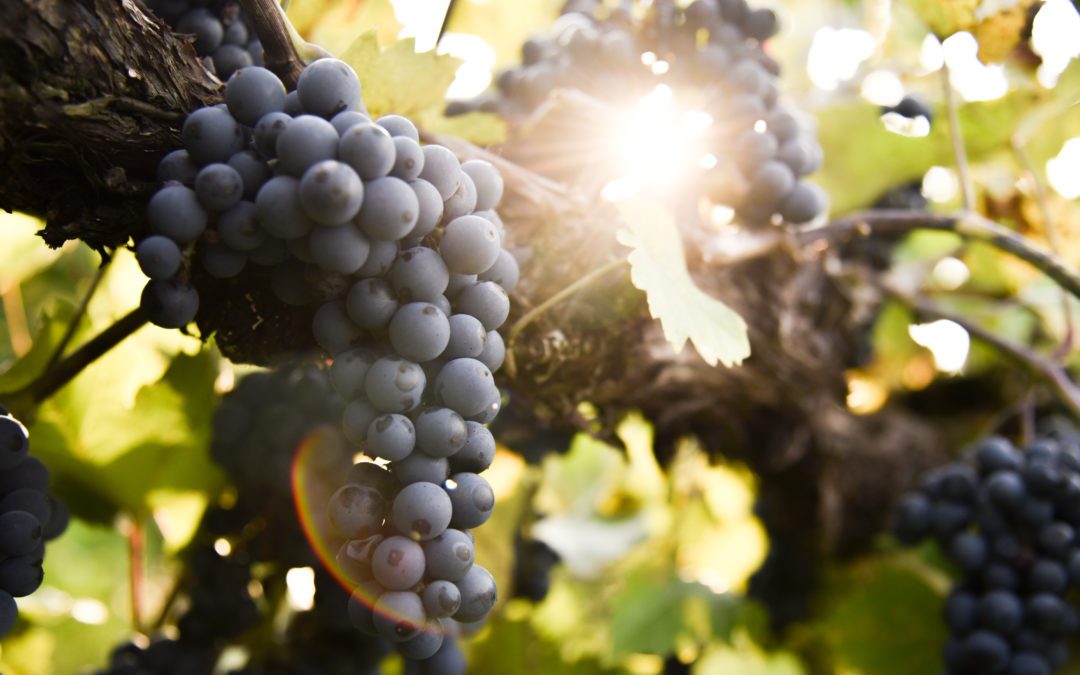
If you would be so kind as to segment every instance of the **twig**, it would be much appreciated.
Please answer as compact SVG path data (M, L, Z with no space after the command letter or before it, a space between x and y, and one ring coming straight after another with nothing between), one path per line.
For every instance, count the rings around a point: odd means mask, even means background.
M891 286L882 284L881 289L893 298L915 310L918 314L951 321L959 325L974 338L989 345L1019 365L1042 378L1054 391L1057 396L1073 415L1080 417L1080 389L1069 377L1063 366L1055 360L1043 356L1022 345L1008 341L975 324L945 311L932 302L911 295Z
M89 304L104 276L113 257L109 257L104 261L95 274L87 291L83 297L74 315L70 321L64 334L54 350L44 369L46 371L53 367L61 358L69 345L88 309Z
M132 514L127 533L129 568L129 584L131 607L132 624L134 632L143 632L142 615L143 596L142 592L144 571L143 563L144 551L144 543L143 532L139 516Z
M951 72L947 64L943 64L941 72L944 95L948 116L950 136L955 157L957 173L960 183L964 210L968 212L972 211L974 207L974 189L961 129L955 92L951 82Z
M303 69L304 64L292 40L286 16L276 0L239 0L241 6L254 28L264 51L264 60L266 67L277 75L289 89L294 88Z
M164 625L172 608L180 596L185 576L181 574L176 576L173 580L169 590L155 619L148 627L151 634L158 632Z
M805 245L822 240L834 241L850 235L897 235L920 229L950 231L968 239L988 244L1022 259L1043 272L1071 294L1080 299L1080 273L1055 255L1011 230L976 213L960 214L942 214L905 210L877 210L859 213L839 219L821 227L797 232L794 237L800 244Z
M153 119L178 123L183 121L185 114L181 112L161 109L147 102L128 97L116 96L106 96L77 103L69 104L63 107L64 114L74 117L82 117L95 115L111 107L123 112L142 115Z
M436 40L436 47L438 46L447 30L457 0L450 0L447 6Z
M0 299L2 299L4 318L7 323L10 343L14 354L19 358L32 348L32 338L27 325L27 319L21 291L21 287L18 281L13 281L0 292Z
M507 359L506 357L507 373L513 378L516 374L516 366L513 356L513 348L520 333L537 318L549 310L572 296L612 270L619 268L627 263L627 258L620 257L592 270L554 294L527 312L515 322L507 334L506 345Z
M1055 254L1060 256L1063 248L1059 231L1051 210L1045 186L1039 177L1029 156L1023 146L1023 142L1017 133L1011 138L1013 152L1032 185L1035 193L1035 198L1043 223L1050 249ZM1067 294L1062 290L1061 297L1062 309L1065 325L1065 335L1055 355L1059 360L1070 353L1075 335L1075 328L1072 308Z
M29 404L36 405L48 398L91 364L144 325L148 321L140 308L136 308L78 349L77 351L57 363L36 379L17 392L0 395L4 399L28 399Z

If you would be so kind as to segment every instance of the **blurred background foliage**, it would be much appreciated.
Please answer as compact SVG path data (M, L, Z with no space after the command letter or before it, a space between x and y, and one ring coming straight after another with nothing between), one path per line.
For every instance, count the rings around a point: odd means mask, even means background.
M763 609L740 595L771 545L754 515L755 478L740 466L711 464L692 439L685 439L672 465L662 469L653 458L651 429L633 416L621 425L618 450L581 435L532 466L513 447L502 447L489 476L500 502L493 520L477 532L481 559L504 585L512 577L514 538L522 524L561 555L546 600L503 599L489 626L464 644L474 673L665 673L792 675L807 673L911 675L937 672L944 631L937 621L950 570L932 551L900 552L884 537L873 555L835 564L814 602L812 618L775 636ZM1044 243L1055 226L1063 258L1080 261L1080 15L1067 0L1039 3L966 0L790 0L777 4L783 26L770 51L784 66L785 95L815 114L827 160L814 179L829 192L832 216L872 205L891 191L927 199L932 210L956 210L960 194L942 96L942 66L947 64L961 99L959 114L981 213ZM191 539L206 506L228 498L230 487L208 456L211 416L218 400L248 369L223 361L210 341L146 326L84 372L38 409L30 425L33 451L53 469L55 490L76 515L71 527L49 550L43 589L20 602L20 623L0 648L0 671L8 675L85 672L106 662L110 648L154 621L181 573L176 553ZM440 0L292 0L288 13L301 35L352 62L362 77L369 110L411 115L429 129L494 144L506 133L500 120L480 112L449 120L440 115L446 99L472 97L489 86L493 72L515 62L525 37L550 25L561 3L556 0L459 0L438 54L432 52L447 3ZM51 252L34 236L41 223L25 215L0 215L0 390L13 391L43 370L92 284L100 284L75 330L74 345L109 325L137 304L142 277L129 250L119 250L107 266L79 244ZM1049 354L1066 340L1068 312L1078 309L1042 275L993 250L942 233L917 233L883 252L896 283L934 295L936 302L1001 336ZM850 409L867 414L945 382L1016 376L997 356L952 322L917 323L907 308L889 304L873 325L871 358L848 374ZM1024 396L1025 383L1015 384L1016 402L972 401L960 435L987 432ZM928 103L935 121L926 128L904 126L881 111L908 93ZM401 661L391 657L382 672L401 673ZM1025 35L1026 19L1037 9L1030 38ZM145 565L132 574L133 549ZM1065 363L1080 364L1073 349ZM282 611L305 611L301 602Z

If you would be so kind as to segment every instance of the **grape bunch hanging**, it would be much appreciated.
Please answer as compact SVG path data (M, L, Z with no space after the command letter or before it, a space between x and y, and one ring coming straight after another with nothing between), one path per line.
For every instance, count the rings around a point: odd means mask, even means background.
M67 528L69 513L65 505L49 494L50 473L41 461L29 455L29 438L24 426L0 405L0 636L7 634L13 627L19 614L15 598L28 596L38 589L42 582L44 573L42 565L45 553L45 543L57 537Z
M895 536L909 546L931 536L960 572L945 603L944 616L950 635L943 654L946 671L952 675L1048 675L1063 666L1069 657L1065 642L1080 629L1080 617L1066 599L1068 590L1080 587L1080 541L1076 535L1080 522L1080 447L1075 436L1058 432L1041 436L1021 451L1000 436L986 439L975 448L970 459L939 468L925 476L918 490L903 497L896 511Z
M675 189L694 198L702 194L714 205L734 209L737 222L755 227L781 221L798 224L812 221L825 207L824 191L803 179L821 166L822 152L813 127L798 111L781 102L779 66L767 53L764 43L779 30L774 11L750 8L745 0L697 0L683 9L672 2L654 2L642 8L626 2L613 9L594 1L569 2L550 32L524 42L521 64L499 74L494 93L449 105L448 115L480 110L502 114L533 136L544 127L542 117L558 97L580 103L537 144L525 140L525 151L510 155L536 170L571 180L608 180L623 164L640 161L655 170L655 157L681 145ZM638 160L626 151L639 145L660 147ZM628 127L617 139L607 139L606 130ZM606 157L613 166L598 166L598 157ZM665 176L650 176L647 183L661 182Z
M237 3L229 0L148 0L147 6L161 17L177 33L193 35L193 46L197 54L213 66L213 71L223 82L242 67L263 65L263 51L262 46Z
M239 70L226 83L224 104L195 110L183 124L184 148L166 155L158 169L164 184L147 205L150 234L136 245L136 257L150 280L143 294L142 307L153 322L164 327L184 327L198 313L199 295L190 282L194 264L216 279L237 277L249 264L269 269L273 292L284 304L313 307L313 340L332 358L331 381L346 402L341 420L344 437L381 464L361 463L331 501L329 516L344 542L342 564L357 572L354 622L396 643L407 657L430 658L441 648L451 618L468 623L483 619L494 604L496 592L492 575L474 562L471 530L491 517L494 491L479 474L491 464L496 444L486 425L496 417L502 402L492 374L502 365L506 350L498 330L509 315L509 296L520 275L514 258L502 248L503 227L494 209L503 192L503 180L491 164L476 159L462 163L445 146L420 144L417 128L406 118L391 114L372 121L364 112L359 78L345 62L323 58L306 67L291 93L272 72L255 66Z

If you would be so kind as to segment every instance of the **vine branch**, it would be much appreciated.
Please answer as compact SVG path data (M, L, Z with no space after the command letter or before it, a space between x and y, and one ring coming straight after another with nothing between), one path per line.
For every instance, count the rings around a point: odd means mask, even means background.
M251 22L264 51L264 62L267 68L276 74L290 90L295 88L298 78L304 67L303 61L292 40L286 15L276 0L239 0L241 6Z
M53 367L62 357L74 336L80 324L88 309L89 304L105 275L110 263L115 258L109 257L99 267L92 280L89 288L84 295L76 311L69 323L62 338L55 348L45 367L46 372Z
M43 374L20 390L11 394L2 394L1 397L7 400L28 400L30 405L38 405L77 376L80 372L147 323L147 318L140 308L136 308L85 344L72 354L46 370Z
M836 220L822 227L796 233L796 239L802 246L822 240L834 240L853 235L861 236L902 234L919 229L953 232L967 239L985 243L1018 257L1044 273L1075 297L1080 298L1080 273L1049 251L1009 229L978 214L942 214L905 210L874 210L859 213Z
M893 286L880 283L880 288L891 297L914 310L920 315L952 321L960 326L973 337L990 346L1015 363L1040 377L1052 388L1059 399L1070 411L1074 416L1080 417L1080 388L1071 379L1063 367L1055 360L1045 357L1022 345L1008 341L979 326L946 311L931 301L904 292Z

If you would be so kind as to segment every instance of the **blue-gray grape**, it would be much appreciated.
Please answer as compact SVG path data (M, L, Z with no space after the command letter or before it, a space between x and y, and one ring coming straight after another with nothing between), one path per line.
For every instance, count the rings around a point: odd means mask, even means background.
M414 140L405 136L395 136L393 140L395 148L395 162L389 174L406 181L412 181L418 178L423 168L424 162L424 154L420 145Z
M393 137L404 137L418 143L419 141L419 133L415 125L407 118L403 116L394 114L388 114L380 117L376 120L376 124L382 127Z
M496 451L496 444L492 433L483 425L474 421L466 421L467 432L465 444L455 453L450 458L451 471L455 474L465 472L477 474L482 472L489 468L494 459Z
M199 171L195 179L195 190L201 204L209 211L216 213L226 211L239 203L243 197L244 191L243 181L239 173L229 165L221 163L214 163L207 165Z
M334 355L348 349L361 335L361 329L349 317L345 310L342 302L336 301L323 304L315 313L312 324L312 328L316 343L330 354Z
M493 224L482 218L471 215L465 215L454 219L447 224L439 247L439 251L449 271L460 274L479 274L489 269L498 259L501 248L499 235Z
M256 124L253 131L253 141L256 148L263 157L269 159L277 158L277 142L280 135L291 122L293 118L285 112L271 112L261 117Z
M299 238L310 232L314 225L301 204L299 193L299 181L291 176L280 175L272 178L264 184L257 194L255 202L256 212L263 229L269 234L280 239L290 240Z
M374 625L379 635L390 642L402 642L411 638L425 625L427 617L424 611L422 602L417 594L409 591L390 591L381 595L374 605Z
M224 100L232 116L242 124L253 127L268 113L284 111L286 91L284 86L274 73L264 68L253 66L237 70L229 77L225 87Z
M359 123L349 127L340 136L338 155L340 160L351 166L363 180L371 181L388 175L395 163L395 145L389 133L381 127L370 123Z
M205 107L192 112L185 120L182 127L182 137L184 145L192 159L200 165L227 162L230 157L243 148L244 140L243 131L227 110L216 107Z
M462 174L460 163L454 153L442 146L436 145L428 145L423 147L425 157L424 166L419 177L434 185L444 201L451 197L460 185Z
M411 588L420 582L423 577L425 569L425 556L420 544L403 536L392 536L383 540L377 547L372 555L371 568L375 578L383 587L391 591L403 591ZM394 501L396 513L398 501L403 493L412 486L406 486Z
M296 177L303 176L308 169L319 162L337 158L338 132L326 119L312 115L302 115L292 119L277 136L275 147L279 170Z
M175 279L161 279L148 282L141 295L140 305L150 322L164 328L182 328L192 321L198 312L199 302L198 293L188 283Z
M341 112L349 110L359 111L363 109L360 81L351 67L340 59L322 58L308 65L301 74L297 83L297 91L300 103L305 112L329 119Z
M471 417L482 412L498 394L491 371L479 360L468 358L459 358L447 362L440 371L435 382L435 395L445 406L452 409L464 417Z
M419 301L431 302L443 294L449 282L449 272L445 263L436 251L427 247L419 246L404 251L399 255L390 272L390 278L392 286L399 299L404 302Z
M176 243L170 238L159 235L153 235L143 240L136 246L135 253L137 262L146 276L152 279L166 279L172 277L179 271L182 261L182 253Z
M180 245L195 241L206 228L208 220L207 212L200 203L194 190L182 185L168 184L155 193L149 201L147 215L151 231L169 238Z
M415 237L423 237L433 232L442 220L444 211L444 202L438 190L428 181L421 179L417 179L409 182L409 184L417 198L418 209L417 222L408 235Z
M271 177L271 172L267 163L261 160L256 153L250 150L245 150L232 155L227 164L240 175L243 187L243 198L250 201L254 199L262 185Z
M452 526L462 530L475 528L481 525L489 519L493 511L495 502L494 493L489 483L484 478L474 473L462 472L453 474L447 482L447 491L453 506Z
M418 363L434 359L443 353L450 339L450 327L449 320L435 305L424 302L414 302L399 306L389 324L388 335L391 346L398 355Z
M475 556L475 544L468 534L458 529L451 528L445 530L442 534L422 544L426 562L426 571L428 578L435 580L442 580L457 582L464 578L474 564Z
M456 584L443 578L427 583L421 595L427 615L436 618L446 618L452 616L460 608L461 600L461 594Z
M443 533L451 522L452 504L450 498L441 486L428 482L414 482L402 488L395 498L391 513L393 524L400 532L416 541L426 541L434 538ZM424 557L421 549L420 556Z
M398 414L385 414L375 418L369 425L366 437L367 447L374 456L393 462L401 461L407 457L413 452L416 442L416 434L413 423L408 417Z
M416 363L394 356L379 358L369 369L365 379L365 391L369 400L375 408L383 412L398 413L408 412L419 405L426 383L424 372Z
M346 310L355 323L363 328L374 329L387 326L398 309L398 301L388 281L377 278L368 278L357 282L350 290L346 299Z
M261 246L266 240L266 233L260 228L256 206L253 202L242 201L219 216L217 226L218 233L224 243L234 250L245 252L253 251Z
M501 199L504 188L504 183L501 175L493 165L487 161L474 159L461 163L461 169L472 179L476 192L476 199L475 210L482 211L494 209Z
M362 230L373 239L393 241L401 239L413 230L418 220L419 206L416 194L407 182L392 176L385 176L370 181L366 185L363 203L360 208L356 221Z
M352 274L358 271L367 260L370 249L370 242L366 236L350 224L337 227L321 227L313 229L308 239L310 255L314 263L324 270L344 274Z
M455 300L456 309L460 312L469 314L477 318L489 331L498 329L506 320L509 315L509 298L503 288L494 282L482 281L473 286L463 289L457 296Z
M468 436L468 430L465 420L456 412L447 408L428 408L420 413L415 420L417 446L428 455L435 457L450 457L457 453L466 443Z
M497 599L497 589L494 579L486 569L478 565L472 565L466 573L457 584L461 594L461 605L459 609L453 616L456 620L464 622L472 622L481 620L491 611Z

